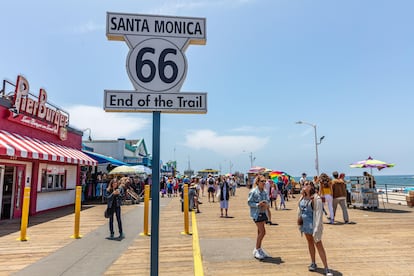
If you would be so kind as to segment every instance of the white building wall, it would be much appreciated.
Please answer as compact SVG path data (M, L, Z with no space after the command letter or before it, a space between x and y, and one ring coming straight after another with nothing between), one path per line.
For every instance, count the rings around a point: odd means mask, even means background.
M76 184L79 181L76 174L77 166L75 165L61 165L65 168L66 174L66 190L58 191L41 192L41 177L42 169L46 169L47 165L46 163L41 163L39 166L39 170L38 174L39 176L37 186L37 199L36 212L42 211L67 205L74 204L75 202L76 188Z
M90 142L86 141L82 142L87 146L93 148L94 152L108 156L118 160L122 161L124 156L124 146L125 141L124 140L121 148L120 145L119 140L113 140L111 141L94 141Z

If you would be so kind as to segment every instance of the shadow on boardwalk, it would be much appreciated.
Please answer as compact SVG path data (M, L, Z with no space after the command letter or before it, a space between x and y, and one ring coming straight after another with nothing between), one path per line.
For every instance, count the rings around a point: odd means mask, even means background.
M74 206L66 206L57 209L42 213L29 217L28 227L30 227L45 223L52 221L56 219L70 215L74 213ZM12 233L20 231L21 225L21 218L16 218L18 219L4 220L0 221L0 237L8 235ZM82 205L82 211L94 207L93 205Z

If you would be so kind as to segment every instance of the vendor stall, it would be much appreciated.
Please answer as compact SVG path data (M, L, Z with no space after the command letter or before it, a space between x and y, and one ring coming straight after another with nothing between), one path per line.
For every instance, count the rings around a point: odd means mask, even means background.
M370 183L368 182L366 177L361 176L361 177L350 177L351 193L350 198L351 204L354 208L358 207L359 208L368 208L375 209L379 207L378 198L378 193L375 188L370 188Z

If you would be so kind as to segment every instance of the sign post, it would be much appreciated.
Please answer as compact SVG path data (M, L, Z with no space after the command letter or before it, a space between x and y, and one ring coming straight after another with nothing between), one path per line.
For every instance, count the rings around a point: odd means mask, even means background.
M160 128L161 112L168 113L191 113L202 114L207 113L207 93L185 92L179 92L185 79L187 71L187 61L185 55L186 48L191 44L206 45L206 18L201 18L132 14L107 12L106 36L110 40L125 41L130 49L127 58L126 66L128 75L135 89L131 91L124 91L104 90L104 109L108 112L153 112L152 187L151 224L151 275L158 276L159 224L160 159Z

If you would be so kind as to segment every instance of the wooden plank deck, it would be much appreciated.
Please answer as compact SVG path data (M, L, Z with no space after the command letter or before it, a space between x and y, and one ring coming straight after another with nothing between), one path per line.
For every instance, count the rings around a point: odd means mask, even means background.
M274 257L262 262L255 260L252 256L256 235L256 227L249 217L248 207L246 202L248 190L244 188L238 188L236 197L231 197L229 213L233 218L220 218L219 202L209 203L206 197L202 197L201 213L196 216L203 266L204 275L317 275L322 273L322 269L315 273L307 272L307 266L310 262L305 238L300 236L295 223L297 198L288 200L286 210L272 210L272 220L280 224L276 226L266 226L267 233L262 246ZM350 220L355 224L343 224L341 208L337 210L337 222L333 225L325 224L323 239L329 263L335 275L414 275L414 259L413 255L414 241L414 209L406 206L385 203L385 211L381 202L379 210L348 209ZM62 214L62 216L42 215L30 219L31 226L28 230L29 242L19 242L14 239L19 238L18 225L12 222L0 222L0 275L9 275L36 261L71 242L70 236L73 232L73 214ZM162 209L160 225L159 275L195 275L193 256L192 236L180 234L184 229L180 203L178 198L174 198ZM129 248L107 270L106 275L150 275L150 237L139 236ZM102 216L104 204L83 209L81 217L81 234L86 234L107 222ZM137 205L123 206L125 213ZM317 264L322 265L317 255Z

